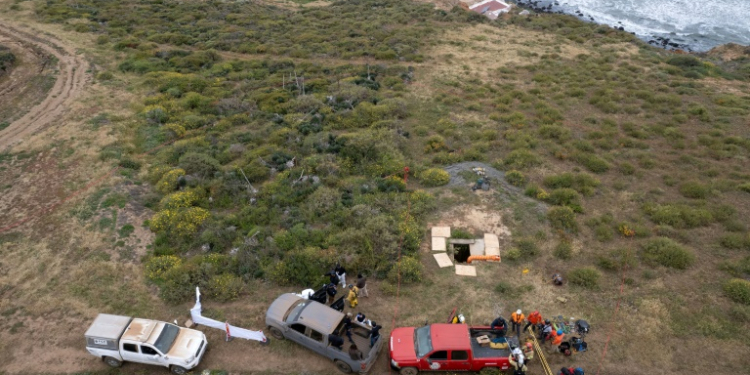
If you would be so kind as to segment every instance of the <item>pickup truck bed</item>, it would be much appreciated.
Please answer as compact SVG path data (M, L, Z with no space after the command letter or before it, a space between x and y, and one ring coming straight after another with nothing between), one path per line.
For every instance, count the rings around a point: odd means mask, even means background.
M471 343L473 353L475 358L510 357L510 349L494 349L488 346L484 347L479 344L475 338L486 335L492 340L499 336L496 331L488 329L470 329ZM514 342L517 344L515 337L508 339L501 337L506 342Z
M369 334L370 332L368 328L359 324L360 323L352 322L352 340L357 345L358 350L362 351L366 357L370 349L370 341ZM351 344L345 334L345 330L342 323L338 328L335 334L343 338L345 342L343 347L343 351L347 353L349 349Z

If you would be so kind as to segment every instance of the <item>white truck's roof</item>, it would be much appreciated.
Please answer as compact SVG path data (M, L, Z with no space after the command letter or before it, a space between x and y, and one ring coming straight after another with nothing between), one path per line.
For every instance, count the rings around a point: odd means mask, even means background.
M132 319L131 317L106 314L99 314L87 331L86 331L85 336L103 338L117 340L126 328Z
M122 335L121 339L130 341L154 343L163 329L165 323L163 322L148 319L134 318Z

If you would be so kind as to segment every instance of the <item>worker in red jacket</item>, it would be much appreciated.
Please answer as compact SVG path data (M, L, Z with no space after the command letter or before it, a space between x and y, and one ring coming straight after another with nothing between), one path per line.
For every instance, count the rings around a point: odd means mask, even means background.
M528 323L524 326L523 330L525 333L529 326L531 326L534 332L536 333L541 330L544 320L543 320L541 315L538 310L536 310L529 314L528 319Z

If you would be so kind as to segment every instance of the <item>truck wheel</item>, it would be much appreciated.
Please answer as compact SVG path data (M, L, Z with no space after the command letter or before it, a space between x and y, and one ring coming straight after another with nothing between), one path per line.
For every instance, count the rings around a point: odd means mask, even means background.
M337 369L343 373L347 374L352 372L351 366L342 361L338 360L337 360L333 363L335 364Z
M282 332L282 331L275 327L269 327L269 330L272 336L277 339L280 340L284 340L285 338Z
M179 375L183 375L187 373L188 372L185 368L178 366L172 366L171 365L170 370L173 374Z
M121 361L116 359L117 358L109 357L105 357L104 360L105 363L111 367L116 368L118 368L122 366L122 362Z
M418 370L414 367L407 367L400 369L399 373L402 375L416 375L418 374Z

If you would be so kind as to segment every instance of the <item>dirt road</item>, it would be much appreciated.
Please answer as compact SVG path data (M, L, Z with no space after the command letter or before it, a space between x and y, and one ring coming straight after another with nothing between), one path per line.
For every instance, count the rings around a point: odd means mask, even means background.
M17 68L10 76L7 84L0 89L0 102L13 97L26 85L35 84L33 80L35 69L40 72L48 68L48 64L56 64L56 82L45 98L20 118L14 121L6 128L0 131L0 152L6 150L34 133L51 125L63 115L74 101L81 93L86 85L91 82L92 76L87 72L88 64L82 55L77 54L75 49L48 35L41 37L11 26L5 23L0 23L0 37L6 43L10 42L16 44L27 51L24 55L28 57L23 63L27 66Z

